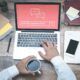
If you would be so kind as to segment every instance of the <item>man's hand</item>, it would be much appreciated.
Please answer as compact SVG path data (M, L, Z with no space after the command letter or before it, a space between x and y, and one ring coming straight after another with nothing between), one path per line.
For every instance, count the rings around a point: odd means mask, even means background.
M43 42L43 44L42 45L46 53L44 56L42 52L39 52L40 56L44 59L48 61L49 61L54 57L59 55L58 51L55 45L54 45L50 42Z
M18 69L21 75L22 74L32 74L34 73L30 72L26 69L26 65L28 61L29 60L35 57L31 56L29 56L29 57L22 59L16 66Z

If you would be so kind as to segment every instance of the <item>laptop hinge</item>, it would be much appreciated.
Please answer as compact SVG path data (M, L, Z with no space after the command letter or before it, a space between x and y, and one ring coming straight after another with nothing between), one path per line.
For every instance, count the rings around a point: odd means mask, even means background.
M54 32L54 30L23 30L20 32Z

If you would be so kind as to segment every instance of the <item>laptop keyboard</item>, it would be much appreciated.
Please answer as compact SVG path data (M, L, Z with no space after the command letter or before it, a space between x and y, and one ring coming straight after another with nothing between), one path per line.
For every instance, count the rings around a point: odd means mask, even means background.
M22 32L24 33L19 33L18 35L18 39L17 46L20 47L41 47L41 43L46 40L51 42L57 44L57 34L49 33L26 33Z

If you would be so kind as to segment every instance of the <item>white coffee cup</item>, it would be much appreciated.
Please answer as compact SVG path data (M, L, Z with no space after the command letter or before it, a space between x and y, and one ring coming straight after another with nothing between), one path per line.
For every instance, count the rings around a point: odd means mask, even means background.
M29 60L26 65L27 70L33 72L33 73L37 73L41 74L40 70L41 66L41 62L37 59L35 58L33 58Z

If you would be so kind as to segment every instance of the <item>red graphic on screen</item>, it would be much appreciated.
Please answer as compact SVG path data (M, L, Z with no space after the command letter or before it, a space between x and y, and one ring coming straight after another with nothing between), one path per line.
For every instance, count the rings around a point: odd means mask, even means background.
M49 5L38 4L40 5L36 4L18 4L16 5L17 19L17 25L18 29L58 29L58 22L59 24L58 20L59 22L59 5L51 5L47 4Z

